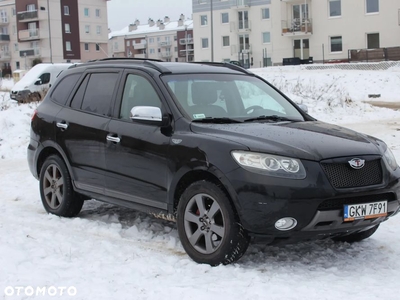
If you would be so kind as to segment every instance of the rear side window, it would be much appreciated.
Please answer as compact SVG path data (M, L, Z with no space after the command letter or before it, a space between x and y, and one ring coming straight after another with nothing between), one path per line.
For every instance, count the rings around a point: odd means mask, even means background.
M84 79L88 80L87 85L82 84L76 94L72 103L72 107L77 108L77 104L81 102L81 103L83 104L79 107L83 110L94 113L102 115L111 115L111 106L112 98L117 82L119 75L118 73L95 73L90 75L90 77ZM81 101L83 96L82 102Z
M51 97L51 99L58 103L62 105L65 105L72 90L81 75L82 74L73 74L69 76L67 76L60 81L57 85L52 92Z

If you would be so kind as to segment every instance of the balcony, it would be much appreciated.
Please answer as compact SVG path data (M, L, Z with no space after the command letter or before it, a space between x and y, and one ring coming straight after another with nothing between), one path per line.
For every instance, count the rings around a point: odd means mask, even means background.
M134 58L145 59L146 58L146 54L144 53L140 54L134 54Z
M28 11L18 12L17 15L17 20L20 22L30 22L37 21L38 19L38 11L36 10L34 11Z
M193 44L194 42L193 38L182 38L180 39L179 40L179 44L182 45Z
M7 17L3 17L1 18L0 19L0 26L8 26L9 24L9 19Z
M19 33L19 39L22 41L36 40L40 38L39 35L39 29L29 29L27 30L20 30Z
M0 43L8 43L10 40L10 35L8 34L0 34Z
M238 32L247 32L251 31L251 21L247 20L243 21L239 21L238 24Z
M137 50L141 50L146 49L147 44L145 43L147 42L140 42L142 43L137 43L133 44L134 49Z
M37 48L33 48L35 49L27 49L19 51L20 55L20 57L31 56L39 56L40 54L40 50Z
M0 61L3 62L11 60L11 56L10 52L2 51L0 51Z
M282 35L285 36L305 36L312 35L312 19L290 19L288 20L282 20Z
M232 3L232 4L231 8L234 9L241 9L250 7L250 4L251 0L235 0L231 1Z
M165 42L160 42L158 43L159 47L171 47L172 44L171 41L163 41Z
M164 51L160 52L158 54L159 57L164 58L171 58L172 56L172 52Z

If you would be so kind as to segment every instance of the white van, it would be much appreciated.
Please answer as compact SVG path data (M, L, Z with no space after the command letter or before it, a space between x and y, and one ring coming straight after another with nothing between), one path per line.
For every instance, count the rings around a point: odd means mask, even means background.
M27 72L22 78L22 79L15 84L10 92L10 98L19 102L24 102L28 99L33 96L39 100L43 98L43 96L47 90L51 87L55 80L61 72L69 68L74 64L68 63L59 63L55 64L49 63L42 63L36 65Z

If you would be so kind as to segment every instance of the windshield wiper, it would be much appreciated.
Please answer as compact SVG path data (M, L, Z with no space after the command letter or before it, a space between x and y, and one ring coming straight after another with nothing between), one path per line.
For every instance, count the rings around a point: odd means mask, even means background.
M231 123L242 123L241 121L225 117L207 117L205 118L192 120L194 121L192 122L207 123L226 124Z
M269 116L263 115L257 117L244 120L244 122L249 122L263 120L272 121L276 121L276 122L280 121L284 121L297 122L302 121L298 119L293 119L276 115L271 115Z

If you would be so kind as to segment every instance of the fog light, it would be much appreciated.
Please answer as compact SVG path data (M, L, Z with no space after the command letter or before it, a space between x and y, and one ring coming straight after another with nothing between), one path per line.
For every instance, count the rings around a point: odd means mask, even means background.
M279 219L275 224L276 229L284 231L293 229L297 224L297 220L291 217L284 217L286 218Z

